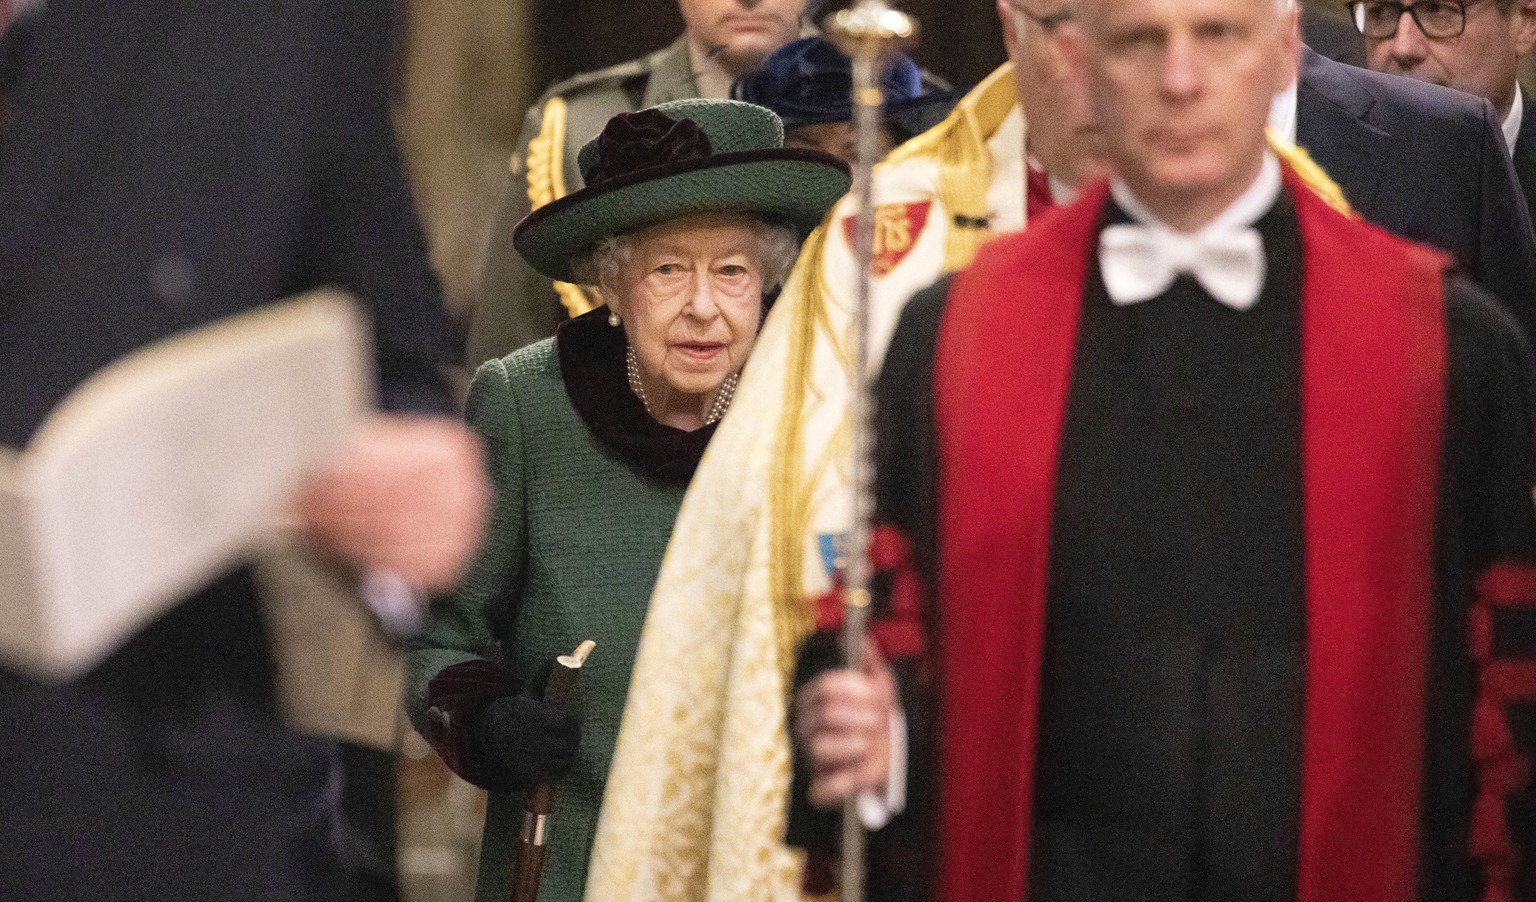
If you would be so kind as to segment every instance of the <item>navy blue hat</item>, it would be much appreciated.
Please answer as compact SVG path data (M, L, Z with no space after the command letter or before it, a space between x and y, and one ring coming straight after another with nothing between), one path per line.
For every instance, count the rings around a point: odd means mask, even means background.
M852 120L852 61L829 41L819 36L792 41L768 57L761 69L735 80L731 97L765 107L780 115L786 130L808 125ZM940 122L953 106L956 99L947 91L926 91L922 73L908 57L898 54L885 74L882 85L886 99L886 119L899 141L913 136Z

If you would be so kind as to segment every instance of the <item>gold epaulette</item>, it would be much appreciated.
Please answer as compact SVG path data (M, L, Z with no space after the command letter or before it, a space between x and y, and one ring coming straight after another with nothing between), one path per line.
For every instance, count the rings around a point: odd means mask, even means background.
M536 209L565 195L563 150L565 141L567 110L566 102L561 97L552 97L545 103L540 133L529 143L527 159L527 191L532 210Z
M1298 175L1306 186L1330 206L1348 216L1356 216L1341 188L1311 156L1307 150L1282 138L1271 129L1266 132L1269 144L1276 155Z
M540 133L529 144L527 159L527 191L532 210L565 196L567 192L564 180L564 154L567 112L567 106L563 98L552 97L545 103ZM556 281L553 285L562 305L573 318L596 308L602 302L581 287L574 284Z
M895 165L912 159L927 158L936 160L939 168L938 186L939 199L950 216L943 272L953 272L968 266L981 246L990 236L988 194L992 177L992 161L987 142L1018 102L1011 64L1004 64L965 96L942 123L896 148L883 165Z

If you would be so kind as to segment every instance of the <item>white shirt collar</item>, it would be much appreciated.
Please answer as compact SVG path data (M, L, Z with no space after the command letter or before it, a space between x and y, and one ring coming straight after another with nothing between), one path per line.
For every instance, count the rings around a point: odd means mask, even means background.
M1269 117L1269 127L1289 144L1296 144L1297 129L1299 80L1294 82L1285 90L1274 96Z
M1513 106L1503 122L1503 132L1509 152L1513 154L1523 122L1523 92L1517 81Z
M1266 151L1260 172L1250 187L1220 214L1194 233L1193 237L1231 231L1238 231L1252 226L1272 208L1278 199L1282 188L1281 165L1272 153ZM1148 208L1137 199L1125 183L1116 176L1111 183L1112 195L1116 203L1135 221L1156 230L1175 231L1160 220Z

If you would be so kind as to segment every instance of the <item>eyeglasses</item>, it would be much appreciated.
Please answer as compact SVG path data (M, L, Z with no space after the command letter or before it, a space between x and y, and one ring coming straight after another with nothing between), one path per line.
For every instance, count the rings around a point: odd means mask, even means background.
M1019 0L1008 0L1008 5L1014 10L1037 24L1048 34L1054 33L1063 25L1075 19L1075 9L1069 5L1054 13L1047 15L1042 15L1032 10Z
M1355 0L1346 5L1352 15L1355 26L1366 38L1374 40L1388 40L1395 37L1403 14L1408 13L1425 37L1432 39L1448 39L1462 36L1466 26L1466 9L1481 0L1422 0L1409 4L1388 0Z

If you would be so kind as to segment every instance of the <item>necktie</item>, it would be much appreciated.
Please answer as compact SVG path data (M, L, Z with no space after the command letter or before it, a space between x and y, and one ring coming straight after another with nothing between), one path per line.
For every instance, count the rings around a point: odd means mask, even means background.
M1152 299L1164 293L1180 273L1190 273L1216 300L1234 310L1245 311L1255 306L1264 283L1266 263L1262 240L1254 228L1208 234L1184 235L1162 228L1133 225L1112 225L1105 229L1100 238L1099 260L1106 287L1113 303L1124 306Z

